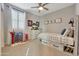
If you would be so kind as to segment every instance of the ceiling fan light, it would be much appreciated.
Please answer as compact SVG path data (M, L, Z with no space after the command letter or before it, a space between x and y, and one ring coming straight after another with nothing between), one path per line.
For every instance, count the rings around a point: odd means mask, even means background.
M43 7L40 7L37 9L42 10L43 10Z

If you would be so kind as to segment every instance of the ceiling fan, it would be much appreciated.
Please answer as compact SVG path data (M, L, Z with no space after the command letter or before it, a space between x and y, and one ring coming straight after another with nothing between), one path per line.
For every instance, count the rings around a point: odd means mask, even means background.
M44 7L49 3L43 3L45 4L41 3L38 3L38 6L32 7L30 8L38 8L39 12L43 10L47 10L48 12L48 8Z

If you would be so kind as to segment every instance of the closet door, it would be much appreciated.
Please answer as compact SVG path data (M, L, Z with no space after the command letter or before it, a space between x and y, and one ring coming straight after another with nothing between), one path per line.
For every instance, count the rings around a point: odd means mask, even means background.
M79 57L79 14L78 17L78 27L77 29L78 33L77 31L78 35L77 33L78 37L77 40L78 38L77 43L77 54Z
M0 6L0 47L4 47L4 17L3 14L4 16L3 11L3 7L1 3Z
M1 54L1 3L0 5L0 56Z
M79 15L77 15L75 16L74 27L75 27L74 34L75 45L74 50L74 55L79 55Z

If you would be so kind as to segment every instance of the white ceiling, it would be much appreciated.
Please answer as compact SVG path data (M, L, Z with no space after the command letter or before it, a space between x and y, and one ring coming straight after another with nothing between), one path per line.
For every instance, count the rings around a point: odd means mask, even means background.
M36 15L41 16L49 13L54 12L63 8L73 5L73 3L50 3L45 6L46 7L49 9L48 11L44 10L39 13L37 8L32 8L30 7L38 6L38 4L36 3L11 3L11 4L21 8Z

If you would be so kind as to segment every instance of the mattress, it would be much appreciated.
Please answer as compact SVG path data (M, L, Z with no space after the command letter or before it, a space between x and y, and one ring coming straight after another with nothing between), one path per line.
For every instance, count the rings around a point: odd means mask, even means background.
M38 35L38 39L42 39L40 40L48 42L52 41L53 42L65 44L72 45L74 44L74 38L68 37L66 37L62 35L54 33L41 33Z

